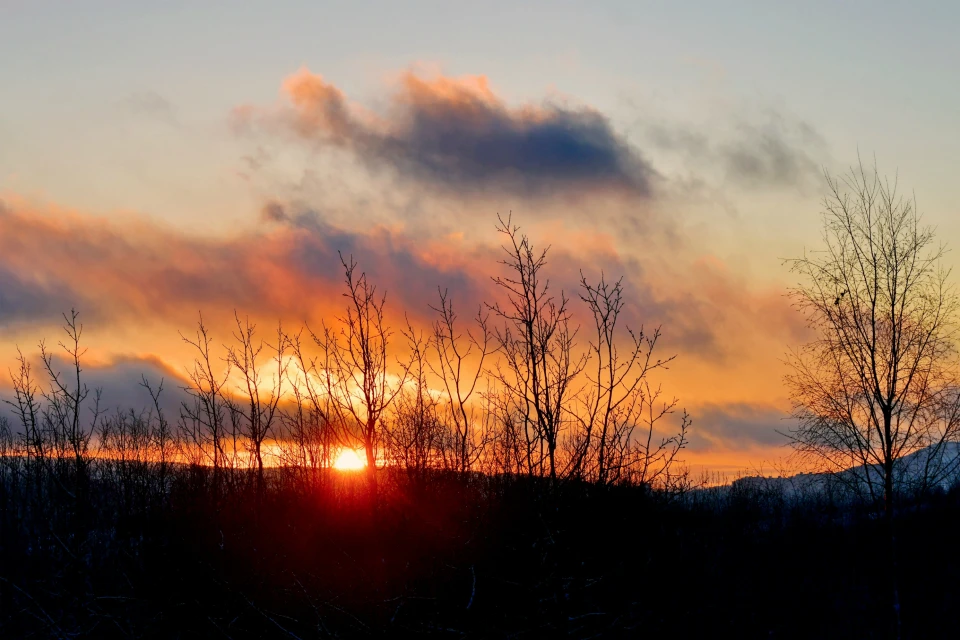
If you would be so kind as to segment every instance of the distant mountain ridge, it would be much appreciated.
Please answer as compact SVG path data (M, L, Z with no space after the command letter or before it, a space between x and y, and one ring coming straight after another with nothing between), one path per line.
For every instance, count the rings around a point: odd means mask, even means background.
M861 465L839 472L801 473L790 476L749 476L738 478L726 485L715 488L725 492L756 491L778 493L785 498L795 498L831 495L837 499L870 496L871 486L878 497L882 494L883 478L880 465ZM947 490L960 480L960 442L948 442L939 447L928 447L902 457L894 465L894 483L898 491L907 493L932 489Z

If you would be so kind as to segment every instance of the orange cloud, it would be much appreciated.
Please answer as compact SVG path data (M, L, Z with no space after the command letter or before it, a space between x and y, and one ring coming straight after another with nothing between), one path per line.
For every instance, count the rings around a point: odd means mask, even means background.
M447 236L429 237L376 225L362 232L332 226L312 211L294 211L275 201L264 206L264 227L220 237L200 237L160 225L149 219L132 215L112 221L52 207L39 209L13 197L0 210L0 325L30 322L39 317L56 318L63 309L76 306L97 319L156 319L190 325L198 310L228 316L234 309L294 322L319 320L332 309L339 309L342 273L337 252L352 255L389 296L397 314L426 315L439 287L451 289L460 308L473 310L498 295L488 276L500 272L498 239L492 231L486 241L455 240ZM552 244L549 267L552 289L575 297L582 269L591 280L603 270L609 278L623 275L629 302L623 319L632 326L662 324L670 347L703 362L734 362L759 349L769 355L771 346L800 342L806 333L802 318L793 312L780 290L762 290L728 272L718 261L685 264L683 254L664 262L621 255L608 234L569 230L560 225L546 231Z
M296 119L296 128L301 135L309 136L322 134L338 144L344 144L348 141L353 127L351 114L344 95L340 90L325 81L321 76L310 73L305 67L283 81L283 90L295 107Z
M16 199L7 199L0 214L0 326L34 321L39 317L55 319L61 311L74 305L99 322L160 319L177 323L192 323L198 310L226 315L236 308L272 318L315 321L340 304L342 270L337 251L354 255L362 266L397 302L397 307L426 308L427 296L444 284L476 298L480 285L458 265L432 257L432 241L411 239L379 226L361 234L332 227L307 214L288 223L224 237L198 237L159 225L149 219L133 216L111 221L55 208L39 209Z

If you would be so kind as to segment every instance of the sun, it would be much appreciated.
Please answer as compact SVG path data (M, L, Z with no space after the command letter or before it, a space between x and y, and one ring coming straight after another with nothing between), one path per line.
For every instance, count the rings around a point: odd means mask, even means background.
M359 470L366 467L366 461L356 450L345 448L339 454L334 462L333 467L338 470Z

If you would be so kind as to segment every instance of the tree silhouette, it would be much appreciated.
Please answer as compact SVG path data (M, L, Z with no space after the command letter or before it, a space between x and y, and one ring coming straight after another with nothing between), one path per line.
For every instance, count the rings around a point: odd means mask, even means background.
M943 456L947 443L957 438L959 425L955 342L957 298L941 260L946 249L935 242L934 229L922 225L914 201L898 196L896 184L881 179L876 169L868 170L861 164L839 181L826 175L830 192L823 204L823 248L787 262L803 282L789 293L817 336L814 340L788 357L791 370L786 380L792 395L798 426L790 434L794 448L803 456L822 465L871 500L882 501L885 512L891 516L896 493L908 484L926 487L952 471L955 457ZM899 463L909 454L922 451L923 461L917 468L905 469Z
M474 398L483 377L487 361L495 351L495 340L489 325L489 316L481 310L477 313L473 328L468 328L464 334L457 323L458 319L449 291L439 290L439 306L431 307L438 317L433 323L431 340L436 364L428 364L434 374L440 381L445 397L446 414L450 424L452 440L452 468L462 472L469 471L483 453L488 435L485 431L479 434L478 426L487 424Z
M676 356L654 359L654 351L661 334L659 326L648 334L642 327L636 332L629 328L618 330L618 321L626 303L622 278L611 283L602 274L598 282L592 285L581 272L581 297L591 312L594 328L589 345L589 363L585 370L587 383L580 397L581 405L574 415L581 428L574 439L570 473L573 477L593 479L602 484L616 483L631 474L637 483L669 482L672 466L678 454L686 445L690 419L684 410L678 431L665 436L661 434L660 422L675 410L679 402L677 398L662 400L662 387L651 384L650 373L669 366Z
M488 305L489 309L505 323L495 331L502 357L497 365L496 374L506 393L506 410L517 422L525 443L524 462L530 474L548 475L554 483L557 478L557 451L561 429L566 418L566 406L573 391L573 383L586 365L587 356L573 353L578 327L573 326L568 299L563 291L554 296L543 273L549 248L536 252L530 239L512 224L512 219L499 216L497 230L507 239L503 247L507 257L500 263L508 269L506 275L493 277L493 281L505 294L506 302Z
M256 327L246 318L243 322L235 312L236 331L233 338L240 345L227 347L227 358L232 368L240 374L241 380L238 384L239 400L229 399L227 405L232 416L239 417L244 427L242 433L252 452L257 469L257 490L262 493L265 484L263 446L266 439L273 436L275 428L280 420L278 410L287 377L288 362L284 359L287 351L288 340L279 324L276 333L276 343L269 346L256 337ZM261 369L261 355L266 345L270 349L271 356L267 375ZM269 381L266 376L272 373L274 377Z
M366 457L366 472L371 496L375 499L377 486L376 473L379 449L384 438L383 415L402 388L406 378L406 369L402 367L398 380L393 382L388 371L389 362L388 355L392 329L386 324L385 312L386 294L379 294L364 272L357 273L357 262L351 257L347 259L340 255L346 289L343 295L347 299L346 314L337 318L338 329L324 326L321 335L313 334L314 339L325 353L327 392L333 402L342 436L355 436L363 445Z
M883 507L890 539L885 563L892 588L893 633L899 638L901 625L894 522L895 499L905 488L924 489L950 476L957 467L956 451L947 456L948 444L960 435L960 412L955 341L957 297L948 281L949 271L941 264L945 249L935 242L934 229L922 225L914 200L897 195L897 184L881 178L876 169L868 170L861 163L839 181L826 174L829 193L824 202L822 249L787 262L803 282L789 293L817 336L813 341L789 356L790 373L786 377L798 425L788 434L797 453L827 470L856 493Z

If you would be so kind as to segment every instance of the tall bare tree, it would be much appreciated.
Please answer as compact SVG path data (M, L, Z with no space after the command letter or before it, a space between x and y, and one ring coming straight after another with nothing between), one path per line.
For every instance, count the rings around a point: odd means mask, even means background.
M10 369L10 376L14 392L14 400L4 400L13 410L20 423L21 431L20 436L22 449L28 469L27 482L32 484L34 498L38 504L42 501L43 491L43 471L49 455L49 442L43 427L41 399L41 389L34 375L31 363L18 347L17 352L17 370Z
M582 407L573 414L581 427L575 437L570 472L572 476L589 478L604 484L627 479L648 484L668 479L677 456L686 444L689 417L684 411L678 430L661 429L663 420L677 408L677 398L662 400L662 387L651 385L650 374L669 365L676 357L654 358L654 351L661 335L659 327L646 334L642 326L637 333L628 327L623 331L618 330L618 321L626 303L622 279L610 283L602 274L598 283L592 285L581 272L581 299L588 305L594 324L594 331L589 344L590 359L586 371L587 385L580 397Z
M787 377L798 425L791 433L793 446L802 455L819 463L864 496L881 504L891 518L895 497L905 487L935 483L955 468L956 454L947 445L958 437L956 334L957 297L942 259L946 249L935 240L934 229L923 224L913 199L899 196L896 183L880 177L876 169L865 168L862 162L839 180L827 174L828 194L823 203L823 248L787 262L802 282L790 292L796 307L804 314L816 338L787 358L792 370Z
M325 391L331 387L327 380L330 372L327 360L318 366L316 358L307 354L303 347L302 330L288 337L290 352L295 364L288 369L287 375L291 401L289 409L281 414L286 430L287 460L304 474L309 472L314 484L324 477L320 470L329 468L332 463L332 452L338 441L331 418L334 414L332 397Z
M186 370L188 381L183 390L190 396L190 400L182 402L180 424L186 445L193 445L188 452L197 461L206 458L213 466L215 492L218 491L221 471L226 461L226 454L224 450L227 406L224 387L229 377L230 361L226 358L226 368L222 373L218 373L215 363L216 358L212 350L213 341L201 315L199 319L195 339L181 335L182 340L194 349L196 355L190 368Z
M403 386L407 371L401 371L398 380L392 380L388 370L389 343L393 332L386 322L385 313L386 295L377 293L376 285L370 282L365 272L357 273L357 264L353 258L347 259L340 255L346 289L343 295L347 300L346 315L338 317L339 328L335 329L325 326L321 334L311 334L323 351L327 365L324 377L328 385L327 392L332 400L344 440L355 439L362 443L365 451L368 484L372 497L376 495L376 473L379 449L383 440L383 416Z
M440 418L440 403L431 392L428 383L427 349L429 341L422 331L417 331L409 323L403 333L407 340L410 353L407 381L394 403L391 423L388 435L390 456L394 464L406 470L408 478L416 482L423 480L426 470L440 466L441 457L445 454L444 426Z
M139 385L147 391L151 398L152 408L148 419L151 424L150 431L150 438L157 470L157 483L158 493L161 498L161 504L166 504L163 500L168 490L168 480L178 443L176 434L172 428L161 406L161 398L164 387L164 382L162 378L156 386L152 385L143 374Z
M17 352L17 371L10 369L10 377L14 391L14 400L4 400L13 410L20 422L27 457L42 461L46 456L46 440L43 436L41 422L40 387L33 374L32 365L22 351L18 347Z
M87 350L80 345L83 327L79 320L79 312L72 309L69 315L63 314L66 339L57 343L68 357L69 371L66 375L58 369L54 355L41 340L40 346L41 358L49 380L49 390L41 392L47 404L43 412L43 421L47 429L52 432L58 456L62 461L65 453L73 457L76 482L84 482L89 461L88 451L91 438L98 425L98 420L101 415L100 405L101 389L94 389L94 406L90 408L93 420L87 424L82 417L82 409L91 392L82 379L82 360Z
M573 382L586 365L586 356L573 353L578 327L573 325L566 295L562 290L557 298L553 293L543 272L549 247L537 252L530 240L513 225L510 217L498 216L497 231L507 239L503 247L507 257L500 263L507 268L507 275L494 277L493 281L505 294L505 302L489 305L489 309L505 323L495 332L504 362L498 363L496 375L505 389L511 390L508 422L519 421L526 447L525 462L529 472L548 476L555 482L557 478L557 448L565 417L565 406L573 392Z
M278 407L282 397L287 376L288 363L285 358L289 341L278 323L275 345L268 345L256 336L256 326L247 319L243 320L235 313L236 330L233 336L237 344L227 347L227 359L233 369L239 373L241 379L238 383L237 396L228 400L228 406L232 416L239 419L242 435L253 457L257 472L257 489L262 492L265 486L263 445L266 440L273 436L275 427L279 422ZM270 359L265 363L261 356L265 347L269 349Z
M452 441L452 468L462 472L467 472L482 454L487 435L482 428L487 421L480 411L474 397L483 377L488 357L496 350L494 335L489 326L489 316L478 310L475 326L463 332L457 323L458 318L448 291L439 290L439 307L431 307L437 315L432 327L432 343L436 364L429 365L442 384L445 400L446 416L450 422Z

